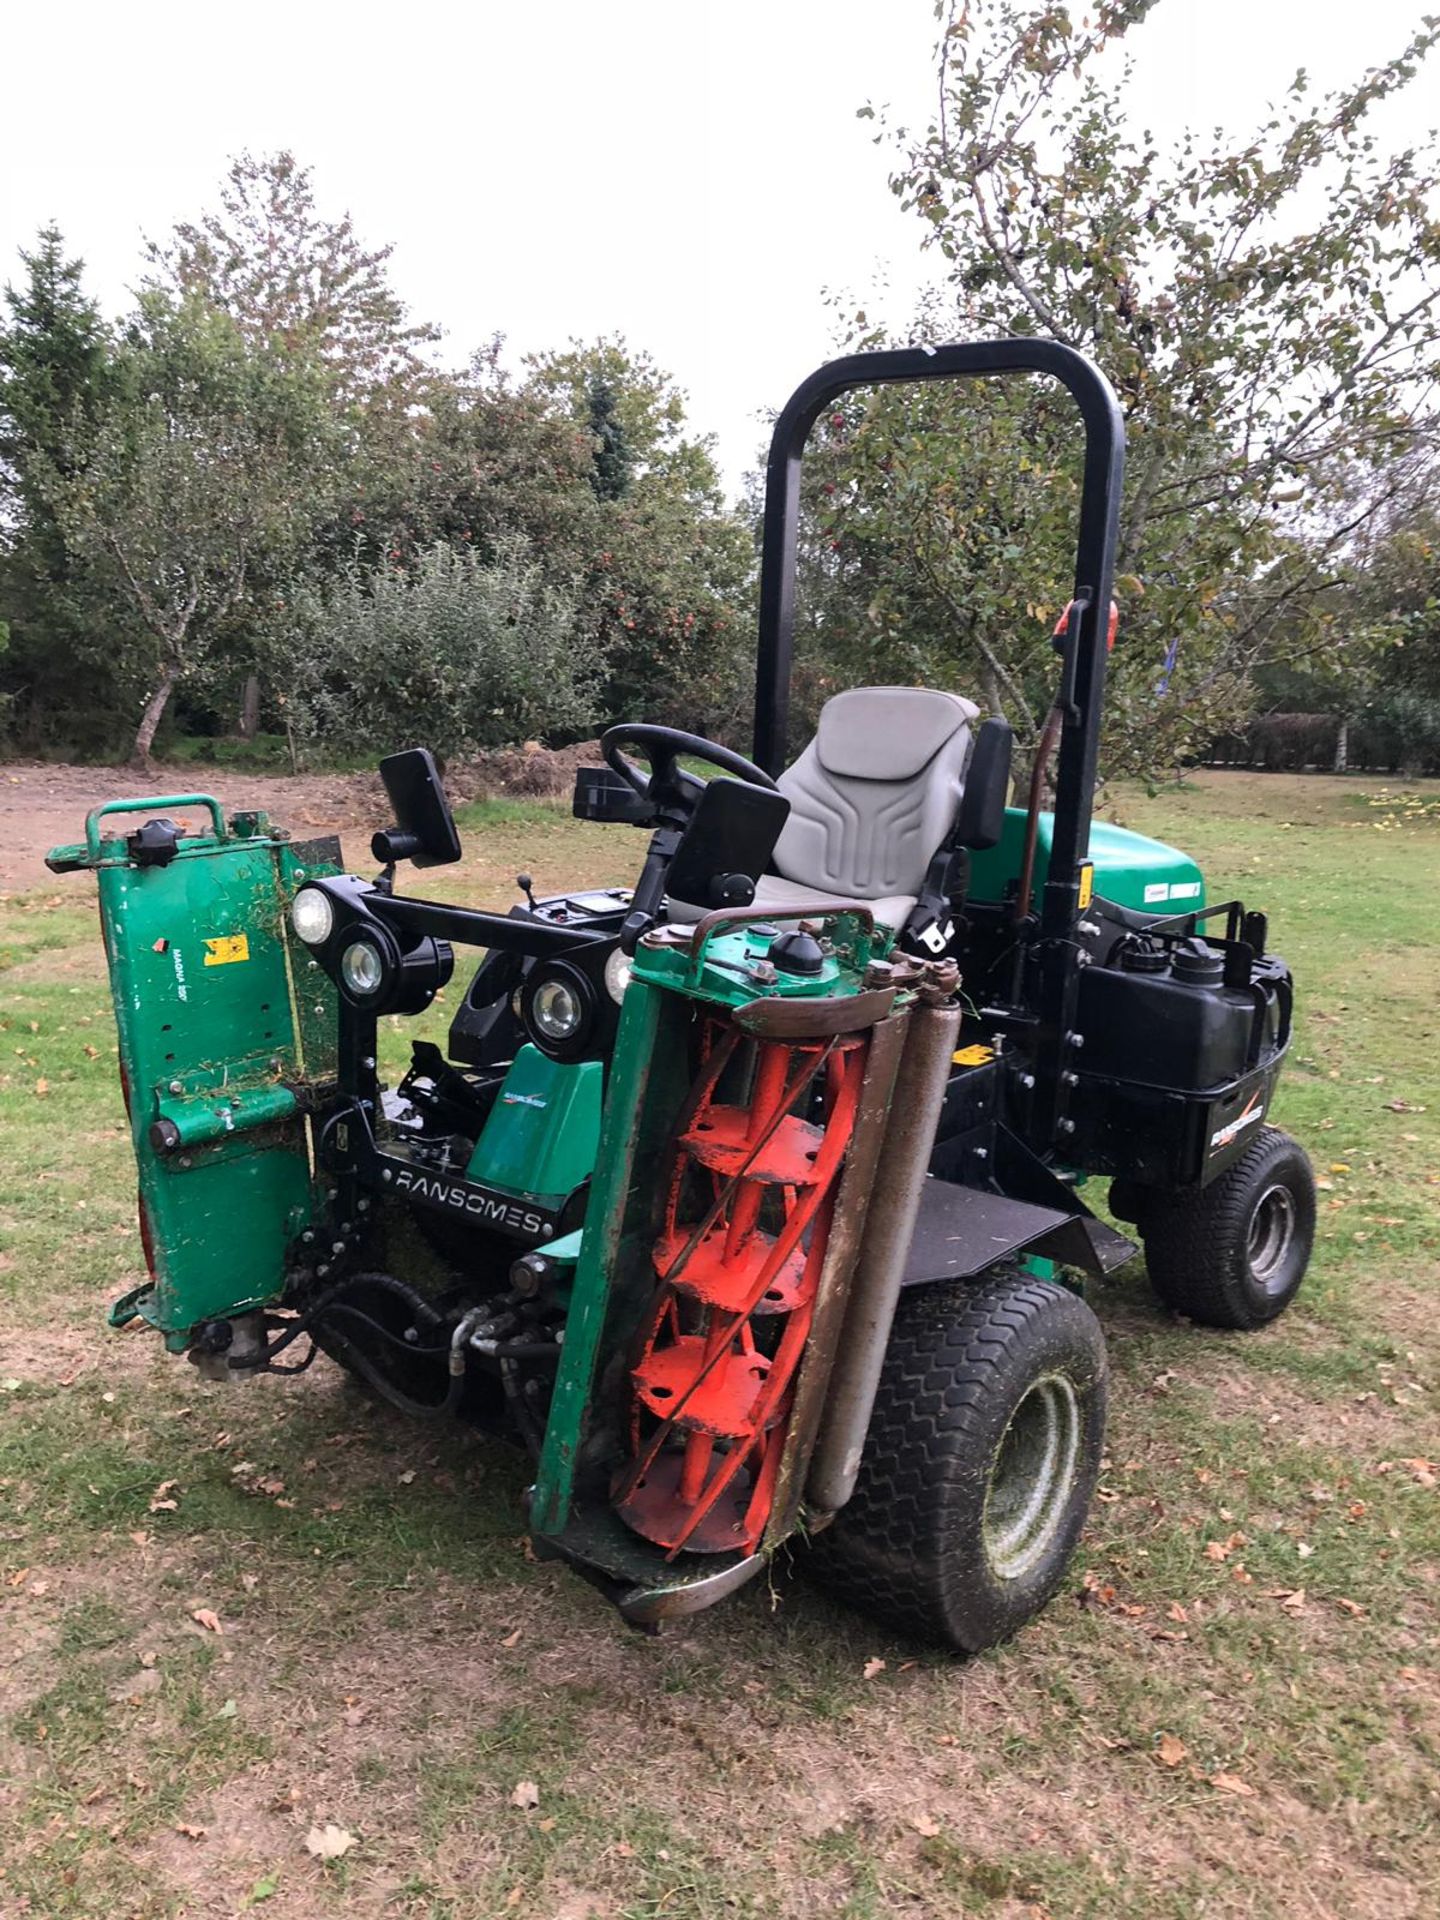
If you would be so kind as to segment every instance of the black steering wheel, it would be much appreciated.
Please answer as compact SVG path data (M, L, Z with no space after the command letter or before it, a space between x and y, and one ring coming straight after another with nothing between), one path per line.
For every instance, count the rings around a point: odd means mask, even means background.
M632 955L642 935L654 925L664 898L667 874L707 782L677 765L683 754L763 789L777 790L777 782L763 769L722 745L686 731L647 723L621 723L607 730L599 742L606 764L653 807L651 840L642 872L632 895L631 908L619 934L621 950ZM620 750L628 746L641 753L651 766L648 776Z
M639 795L650 799L662 813L678 804L688 814L706 783L676 764L684 754L749 783L774 791L778 783L760 767L725 746L683 730L647 723L623 722L608 729L599 742L605 762ZM650 765L648 776L620 750L626 746L641 752Z

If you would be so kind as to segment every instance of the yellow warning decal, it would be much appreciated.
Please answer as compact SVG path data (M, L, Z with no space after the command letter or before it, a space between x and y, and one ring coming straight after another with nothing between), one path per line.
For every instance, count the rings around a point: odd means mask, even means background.
M969 1067L977 1067L989 1064L994 1058L994 1048L984 1044L974 1044L955 1052L952 1056L952 1064Z
M250 957L247 934L241 933L232 935L206 939L204 964L206 968L248 961Z
M1080 865L1079 876L1078 909L1082 912L1086 911L1091 903L1093 891L1094 868L1092 862L1086 861Z

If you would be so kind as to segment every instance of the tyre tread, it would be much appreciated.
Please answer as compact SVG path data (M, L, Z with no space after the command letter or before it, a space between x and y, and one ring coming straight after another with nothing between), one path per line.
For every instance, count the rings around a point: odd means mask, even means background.
M1217 1256L1217 1248L1245 1244L1249 1193L1269 1163L1296 1155L1309 1166L1301 1148L1284 1130L1264 1124L1241 1156L1210 1185L1190 1194L1171 1197L1147 1210L1142 1230L1147 1269L1156 1294L1173 1310L1210 1327L1249 1331L1269 1322L1288 1304L1289 1295L1271 1310L1259 1312L1247 1296L1243 1275L1231 1261ZM1313 1232L1313 1200L1308 1231Z
M1041 1317L1070 1312L1097 1346L1097 1376L1103 1405L1105 1373L1102 1341L1088 1306L1053 1282L1006 1274L977 1285L939 1285L903 1295L893 1328L854 1495L833 1524L814 1538L808 1556L810 1571L825 1590L900 1631L976 1652L1014 1628L991 1632L969 1620L951 1557L944 1552L945 1492L979 1449L1012 1348Z

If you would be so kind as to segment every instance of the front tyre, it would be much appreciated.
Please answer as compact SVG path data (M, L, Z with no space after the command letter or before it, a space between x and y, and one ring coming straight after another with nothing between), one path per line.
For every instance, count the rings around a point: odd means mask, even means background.
M1102 1457L1107 1391L1107 1356L1100 1326L1084 1301L1053 1283L1007 1274L974 1287L940 1286L905 1293L897 1311L854 1494L830 1527L817 1536L807 1558L816 1583L891 1626L970 1654L1008 1638L1045 1605L1059 1586L1085 1520Z
M1234 1165L1193 1196L1149 1198L1140 1222L1147 1268L1155 1291L1169 1307L1206 1326L1251 1331L1271 1322L1289 1305L1302 1283L1313 1246L1316 1218L1316 1188L1310 1160L1298 1143L1279 1128L1265 1126Z

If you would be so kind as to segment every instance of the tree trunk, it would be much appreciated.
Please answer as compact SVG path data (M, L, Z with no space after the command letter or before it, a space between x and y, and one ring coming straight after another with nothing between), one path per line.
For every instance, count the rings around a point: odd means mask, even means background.
M1348 718L1341 717L1337 731L1334 755L1333 770L1337 775L1347 772L1348 760L1348 743L1349 723Z
M145 706L134 743L132 763L136 768L148 770L151 764L151 752L155 735L173 692L177 676L173 666L168 666L163 670L160 680Z
M246 677L242 692L238 721L238 732L241 739L248 741L254 740L259 730L261 690L259 676L252 673Z

